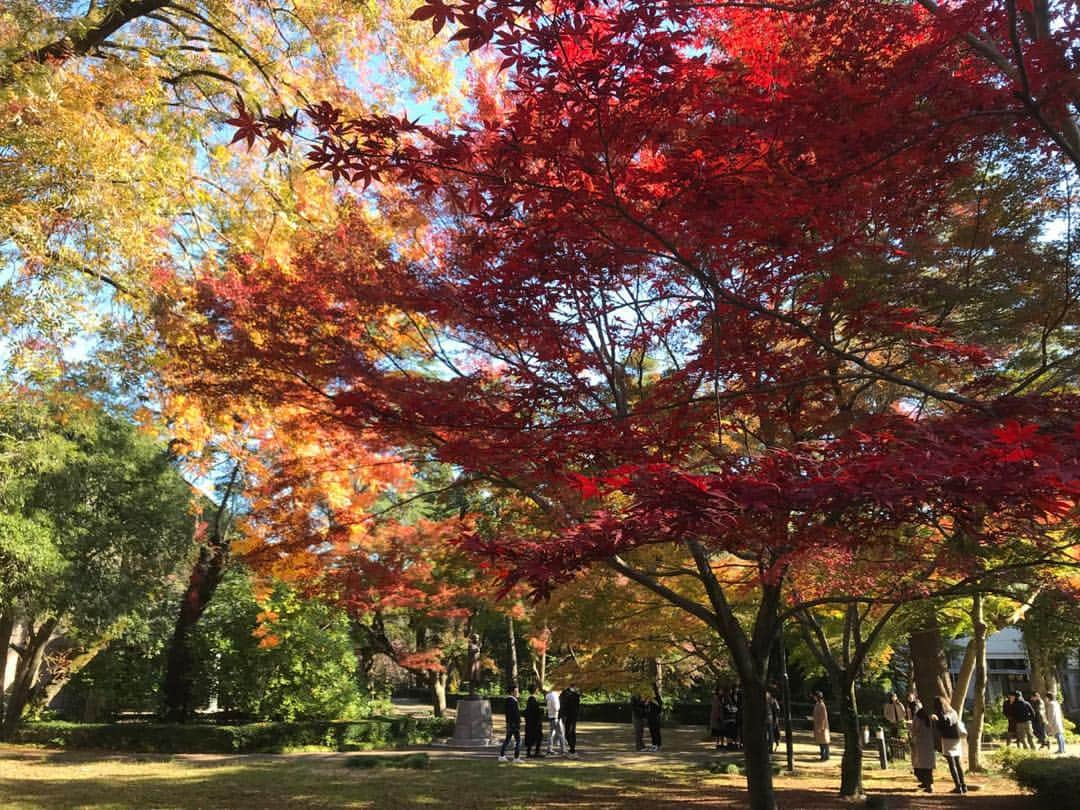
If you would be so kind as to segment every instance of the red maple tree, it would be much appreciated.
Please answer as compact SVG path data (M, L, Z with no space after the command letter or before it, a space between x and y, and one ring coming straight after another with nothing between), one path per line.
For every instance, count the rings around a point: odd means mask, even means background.
M430 215L424 254L378 243L361 213L286 268L239 263L226 279L204 285L199 303L216 352L189 358L210 376L192 382L300 405L394 447L408 446L533 500L537 519L528 537L476 537L472 545L540 592L599 560L699 617L724 638L744 687L747 775L753 808L775 807L763 730L767 664L781 618L800 600L848 600L856 583L839 574L822 593L789 587L806 562L890 549L889 569L914 574L927 565L948 588L984 573L993 550L1021 538L1040 563L1059 553L1048 530L1073 510L1080 454L1072 399L1059 394L1069 355L1047 350L1075 323L1075 287L1066 282L1060 313L1028 323L1016 317L1007 340L971 328L940 288L971 268L945 235L979 218L963 188L980 169L1029 157L1047 187L1080 152L1073 150L1071 49L1078 27L1072 15L1050 26L1042 3L851 3L439 2L422 5L416 17L459 26L454 38L500 50L508 82L476 81L474 118L465 130L446 132L391 115L351 119L324 103L296 118L240 121L243 132L309 134L312 164L365 187L375 182L413 193ZM647 546L679 543L701 588L697 601L676 593L648 565ZM721 571L734 560L749 571L759 598L749 622L734 613ZM1037 268L1020 268L1001 282L1017 298L1039 283ZM918 576L907 576L891 601L919 596ZM398 312L394 338L367 325ZM1001 247L991 237L978 245L984 255Z

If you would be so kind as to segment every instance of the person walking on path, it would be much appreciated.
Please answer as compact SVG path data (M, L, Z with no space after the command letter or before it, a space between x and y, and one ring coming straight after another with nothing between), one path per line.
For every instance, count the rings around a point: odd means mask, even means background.
M1035 750L1035 745L1033 733L1034 710L1029 702L1024 699L1021 691L1017 690L1014 694L1015 699L1012 704L1012 716L1015 721L1015 730L1018 746Z
M780 735L779 728L779 717L781 712L781 708L773 693L771 686L765 693L765 728L767 743L773 752L778 748Z
M661 730L660 725L662 710L662 701L658 691L646 700L646 711L645 715L650 735L650 743L649 750L654 751L659 751L661 747Z
M566 741L568 745L570 758L576 757L576 726L579 714L580 700L580 695L573 682L560 694L560 717L562 721Z
M894 758L903 756L905 743L911 718L908 708L899 699L895 692L891 692L886 703L883 708L883 714L890 749Z
M1039 692L1033 692L1030 702L1033 710L1033 728L1034 736L1038 741L1040 749L1044 748L1049 749L1050 745L1046 729L1046 723L1045 704Z
M1055 737L1058 747L1057 754L1064 754L1066 749L1065 736L1065 728L1062 708L1054 693L1048 693L1046 704L1047 726L1047 732Z
M501 762L510 761L506 755L506 749L512 737L514 741L514 754L512 762L520 763L520 733L521 715L518 700L518 689L514 686L510 691L505 704L506 735L502 743L498 759Z
M722 708L722 727L726 750L737 750L739 736L737 728L739 717L739 710L736 704L736 690L732 688L724 693Z
M543 735L543 715L537 695L537 687L533 685L524 710L526 758L538 758L542 756L540 751Z
M933 792L934 773L936 754L934 731L930 716L926 709L920 705L911 720L910 729L911 758L913 770L921 789L925 792L929 793Z
M1010 692L1004 699L1002 708L1002 712L1007 722L1006 739L1005 737L1006 747L1010 747L1011 741L1016 741L1018 748L1020 745L1017 735L1016 721L1015 714L1015 706L1016 694Z
M967 791L960 759L962 755L962 738L965 732L957 712L953 709L946 699L939 696L935 698L933 720L941 740L941 751L946 758L955 787L952 793L965 794Z
M742 691L740 686L736 684L731 691L730 696L733 707L734 739L734 747L738 750L743 749Z
M634 693L631 697L631 714L635 738L635 750L641 752L645 747L643 737L644 731L646 708L646 701L640 694Z
M720 750L723 737L723 706L724 696L723 691L718 685L713 692L710 710L710 732L714 742L716 750Z
M558 741L560 754L565 755L566 751L566 741L561 720L559 719L560 705L559 693L552 687L545 697L547 715L550 726L550 730L547 749L547 754L552 756L555 742Z
M818 744L820 749L820 761L825 762L830 759L830 747L831 737L827 709L822 692L816 690L813 694L815 701L812 717L814 742Z

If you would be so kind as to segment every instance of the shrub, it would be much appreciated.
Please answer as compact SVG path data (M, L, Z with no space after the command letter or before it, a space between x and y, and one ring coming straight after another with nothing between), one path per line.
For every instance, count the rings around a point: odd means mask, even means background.
M991 755L996 761L998 768L1007 775L1011 776L1015 776L1016 768L1018 764L1029 759L1040 756L1038 752L1029 749L1004 747L996 750Z
M1074 757L1059 758L1029 757L1016 761L1014 769L1014 777L1020 786L1034 790L1039 807L1060 809L1076 807L1077 798L1080 794L1080 758Z
M398 718L373 718L355 721L255 723L239 725L121 723L117 724L83 724L60 722L28 723L15 730L10 741L35 744L56 748L83 748L152 753L279 753L287 749L317 746L339 751L350 751L424 743L453 732L452 722L438 719L402 717Z

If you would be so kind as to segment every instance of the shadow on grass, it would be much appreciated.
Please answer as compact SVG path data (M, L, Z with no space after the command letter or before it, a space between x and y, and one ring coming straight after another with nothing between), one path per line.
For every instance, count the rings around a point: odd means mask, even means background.
M372 808L376 810L523 810L541 807L559 810L607 810L645 808L652 810L746 808L745 785L741 777L713 777L694 760L637 759L628 763L610 760L551 760L523 765L498 764L493 757L432 759L428 769L413 771L347 768L341 756L262 757L258 755L197 760L155 755L104 755L92 752L0 751L0 806L8 810L91 808L126 810L217 808ZM882 786L881 794L889 797L889 810L941 810L964 807L982 810L1032 810L1034 801L1023 796L927 796L907 787ZM790 780L778 788L779 805L786 810L810 810L858 807L835 796L835 787L802 786Z

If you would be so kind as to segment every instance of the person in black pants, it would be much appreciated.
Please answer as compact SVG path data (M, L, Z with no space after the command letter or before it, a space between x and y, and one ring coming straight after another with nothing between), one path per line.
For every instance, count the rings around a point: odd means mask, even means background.
M543 756L540 751L543 735L543 711L537 696L537 687L533 685L524 710L526 758L538 758Z
M568 745L570 757L576 757L576 725L578 718L580 702L580 694L572 683L560 695L560 717L563 721L564 733Z
M518 689L515 687L511 689L505 705L506 735L502 743L498 759L502 762L509 761L505 754L509 741L513 738L515 744L513 762L520 762L520 731L521 715L518 700Z
M661 737L660 722L662 710L662 702L658 691L654 696L649 698L646 702L646 710L645 715L648 726L650 737L650 750L655 751L659 751L661 746Z

